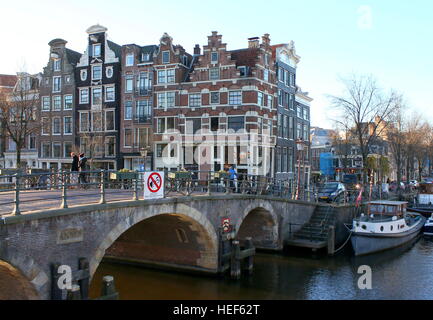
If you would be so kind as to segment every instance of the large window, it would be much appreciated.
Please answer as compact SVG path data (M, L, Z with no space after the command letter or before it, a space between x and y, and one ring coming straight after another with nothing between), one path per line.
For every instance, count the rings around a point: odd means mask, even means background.
M33 150L36 149L36 135L33 133L29 135L29 144L28 142L29 149Z
M162 54L162 63L165 64L169 63L170 61L170 52L168 51L163 51Z
M165 118L158 118L157 121L157 133L165 133L166 128L165 127Z
M105 137L105 156L108 157L114 157L116 154L115 150L116 148L116 141L115 137L111 136L107 137Z
M92 66L92 80L101 80L102 78L102 66L100 65L94 65L96 66Z
M209 79L212 80L218 80L220 78L219 73L219 68L210 68L209 71Z
M105 130L107 131L111 131L115 130L115 114L114 110L105 110Z
M93 47L93 56L95 57L99 57L101 54L101 44L94 44Z
M200 132L201 128L201 119L199 118L189 118L187 119L186 120L186 133L189 134L197 134Z
M218 53L216 52L211 52L211 62L214 63L218 62Z
M42 157L45 158L50 158L51 154L51 144L49 143L43 142L41 145L41 149Z
M166 71L164 70L159 70L158 73L158 83L166 83Z
M148 94L148 91L151 90L152 84L151 78L151 74L147 72L141 72L139 77L138 82L139 91L140 95L143 95Z
M58 135L61 134L61 118L57 117L54 117L53 120L53 133L54 135Z
M132 101L125 101L124 118L124 120L132 120Z
M42 111L50 111L50 98L49 96L46 96L42 97Z
M238 105L242 104L242 92L240 91L229 91L229 105Z
M215 132L219 130L219 117L211 117L210 120L210 128L212 132Z
M175 81L175 69L167 69L167 83L174 83Z
M128 93L133 91L133 81L134 77L131 75L127 75L125 79L125 92L127 92Z
M56 111L61 111L61 96L53 96L53 110Z
M71 95L65 95L64 98L64 110L72 110L73 104L73 96Z
M133 66L134 64L134 54L132 53L128 54L126 56L126 66Z
M165 92L161 93L158 93L157 100L157 107L159 108L174 107L175 105L175 92Z
M93 112L91 113L92 121L92 131L97 132L103 131L103 119L102 112L100 111L98 112Z
M53 92L60 92L61 90L61 77L53 77Z
M115 90L114 86L107 86L109 87L105 87L105 101L108 102L115 101Z
M72 142L64 142L64 152L63 157L65 158L69 158L72 151L72 146L73 148Z
M133 142L132 129L126 128L124 130L124 147L131 147Z
M159 70L158 73L158 84L165 83L174 83L175 81L175 69L167 69L163 70Z
M53 71L61 71L61 59L54 59L53 62Z
M201 105L201 94L190 94L189 97L189 106L192 107L200 107Z
M72 134L72 117L70 116L65 116L64 119L64 134Z
M272 109L273 103L272 104L273 100L273 96L272 95L268 95L267 98L267 104L268 108Z
M135 119L139 121L140 122L144 122L148 120L150 118L151 114L151 101L149 100L141 100L136 102Z
M89 130L89 113L87 112L80 112L80 132L88 132Z
M102 103L102 88L92 88L92 105L101 105Z
M89 103L89 98L88 89L86 88L84 89L79 89L80 95L80 104L85 104Z
M60 158L62 155L62 144L60 143L55 143L57 142L53 143L53 158Z
M49 118L45 117L43 117L41 118L42 128L42 135L49 135L50 133L50 122Z
M297 139L302 139L302 124L298 122L297 125Z
M157 144L156 147L156 156L159 158L163 157L167 157L168 155L168 144Z
M264 94L261 92L257 92L257 104L260 106L264 106Z
M245 120L244 116L234 116L232 117L228 117L228 129L231 129L235 131L235 132L245 128Z

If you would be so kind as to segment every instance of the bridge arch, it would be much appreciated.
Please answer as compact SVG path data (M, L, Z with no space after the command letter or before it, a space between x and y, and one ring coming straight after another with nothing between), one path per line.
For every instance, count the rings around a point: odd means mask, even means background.
M37 300L40 298L34 283L32 282L36 279L29 280L28 276L23 273L20 269L14 266L10 263L4 260L0 260L0 300Z
M178 204L132 208L122 221L110 230L99 245L90 261L90 272L92 277L106 253L117 255L128 254L119 242L128 242L133 245L127 250L134 250L133 246L136 245L134 256L140 255L144 250L151 251L149 245L153 245L153 253L158 254L162 261L152 260L156 262L164 263L164 251L168 257L176 248L189 257L191 262L191 255L195 256L195 267L203 269L217 270L218 237L214 227L204 214L186 204ZM179 256L179 265L188 266L186 257ZM161 243L167 240L172 247L164 248ZM151 236L157 237L160 241L159 246ZM192 247L198 250L192 254ZM173 244L177 239L177 245Z
M241 240L251 236L256 247L268 249L275 249L279 248L279 237L278 218L273 208L268 202L262 201L258 203L252 203L246 207L236 225L237 237Z

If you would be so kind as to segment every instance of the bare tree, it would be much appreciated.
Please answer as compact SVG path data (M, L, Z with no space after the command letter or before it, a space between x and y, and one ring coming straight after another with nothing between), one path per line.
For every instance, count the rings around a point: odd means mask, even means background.
M0 120L9 138L15 142L16 146L16 159L17 167L20 168L21 164L21 155L22 151L26 146L29 136L38 133L42 125L37 120L37 112L39 104L39 96L38 91L39 79L33 77L24 73L20 73L16 88L10 93L0 93Z
M363 162L366 165L367 159L371 145L380 137L384 135L390 116L397 108L400 97L394 92L386 94L379 88L375 79L371 76L359 75L352 75L351 77L341 80L345 87L344 92L342 96L329 96L332 105L340 114L336 122L343 126L347 126L347 129L352 132L359 146ZM367 183L367 171L364 167L363 174L363 183Z
M402 180L402 173L404 165L404 161L406 140L406 123L403 112L403 106L401 100L400 103L398 103L394 113L392 114L389 122L389 126L387 132L387 138L388 144L390 148L392 158L395 165L396 172L397 178L397 184L399 187Z

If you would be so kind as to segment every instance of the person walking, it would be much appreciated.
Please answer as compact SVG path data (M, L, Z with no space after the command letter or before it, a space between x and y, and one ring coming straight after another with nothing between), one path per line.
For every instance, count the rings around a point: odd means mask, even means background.
M87 157L85 157L84 153L81 153L79 156L79 170L80 172L79 177L79 181L80 185L84 185L84 189L86 186L87 180L85 171L87 171Z
M237 174L235 168L232 166L230 166L229 171L230 187L233 191L234 192L236 191L235 182L236 180L237 182Z
M79 162L79 157L73 152L71 152L72 163L71 166L71 184L73 185L77 184L78 180Z

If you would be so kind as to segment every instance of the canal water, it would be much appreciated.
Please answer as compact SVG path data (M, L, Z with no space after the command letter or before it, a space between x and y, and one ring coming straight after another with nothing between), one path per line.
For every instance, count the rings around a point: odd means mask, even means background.
M140 267L103 262L99 267L92 282L90 291L91 297L99 296L101 283L103 275L114 275L116 287L121 299L142 299L146 300L159 299L201 299L318 299L433 299L433 238L421 237L401 247L376 254L360 257L354 257L349 243L346 248L335 256L329 257L323 253L314 254L309 251L289 249L283 254L258 253L255 257L254 272L253 276L242 276L241 281L233 281L227 276L211 277L148 269ZM372 271L372 290L362 290L358 289L358 268L362 265L369 265Z

